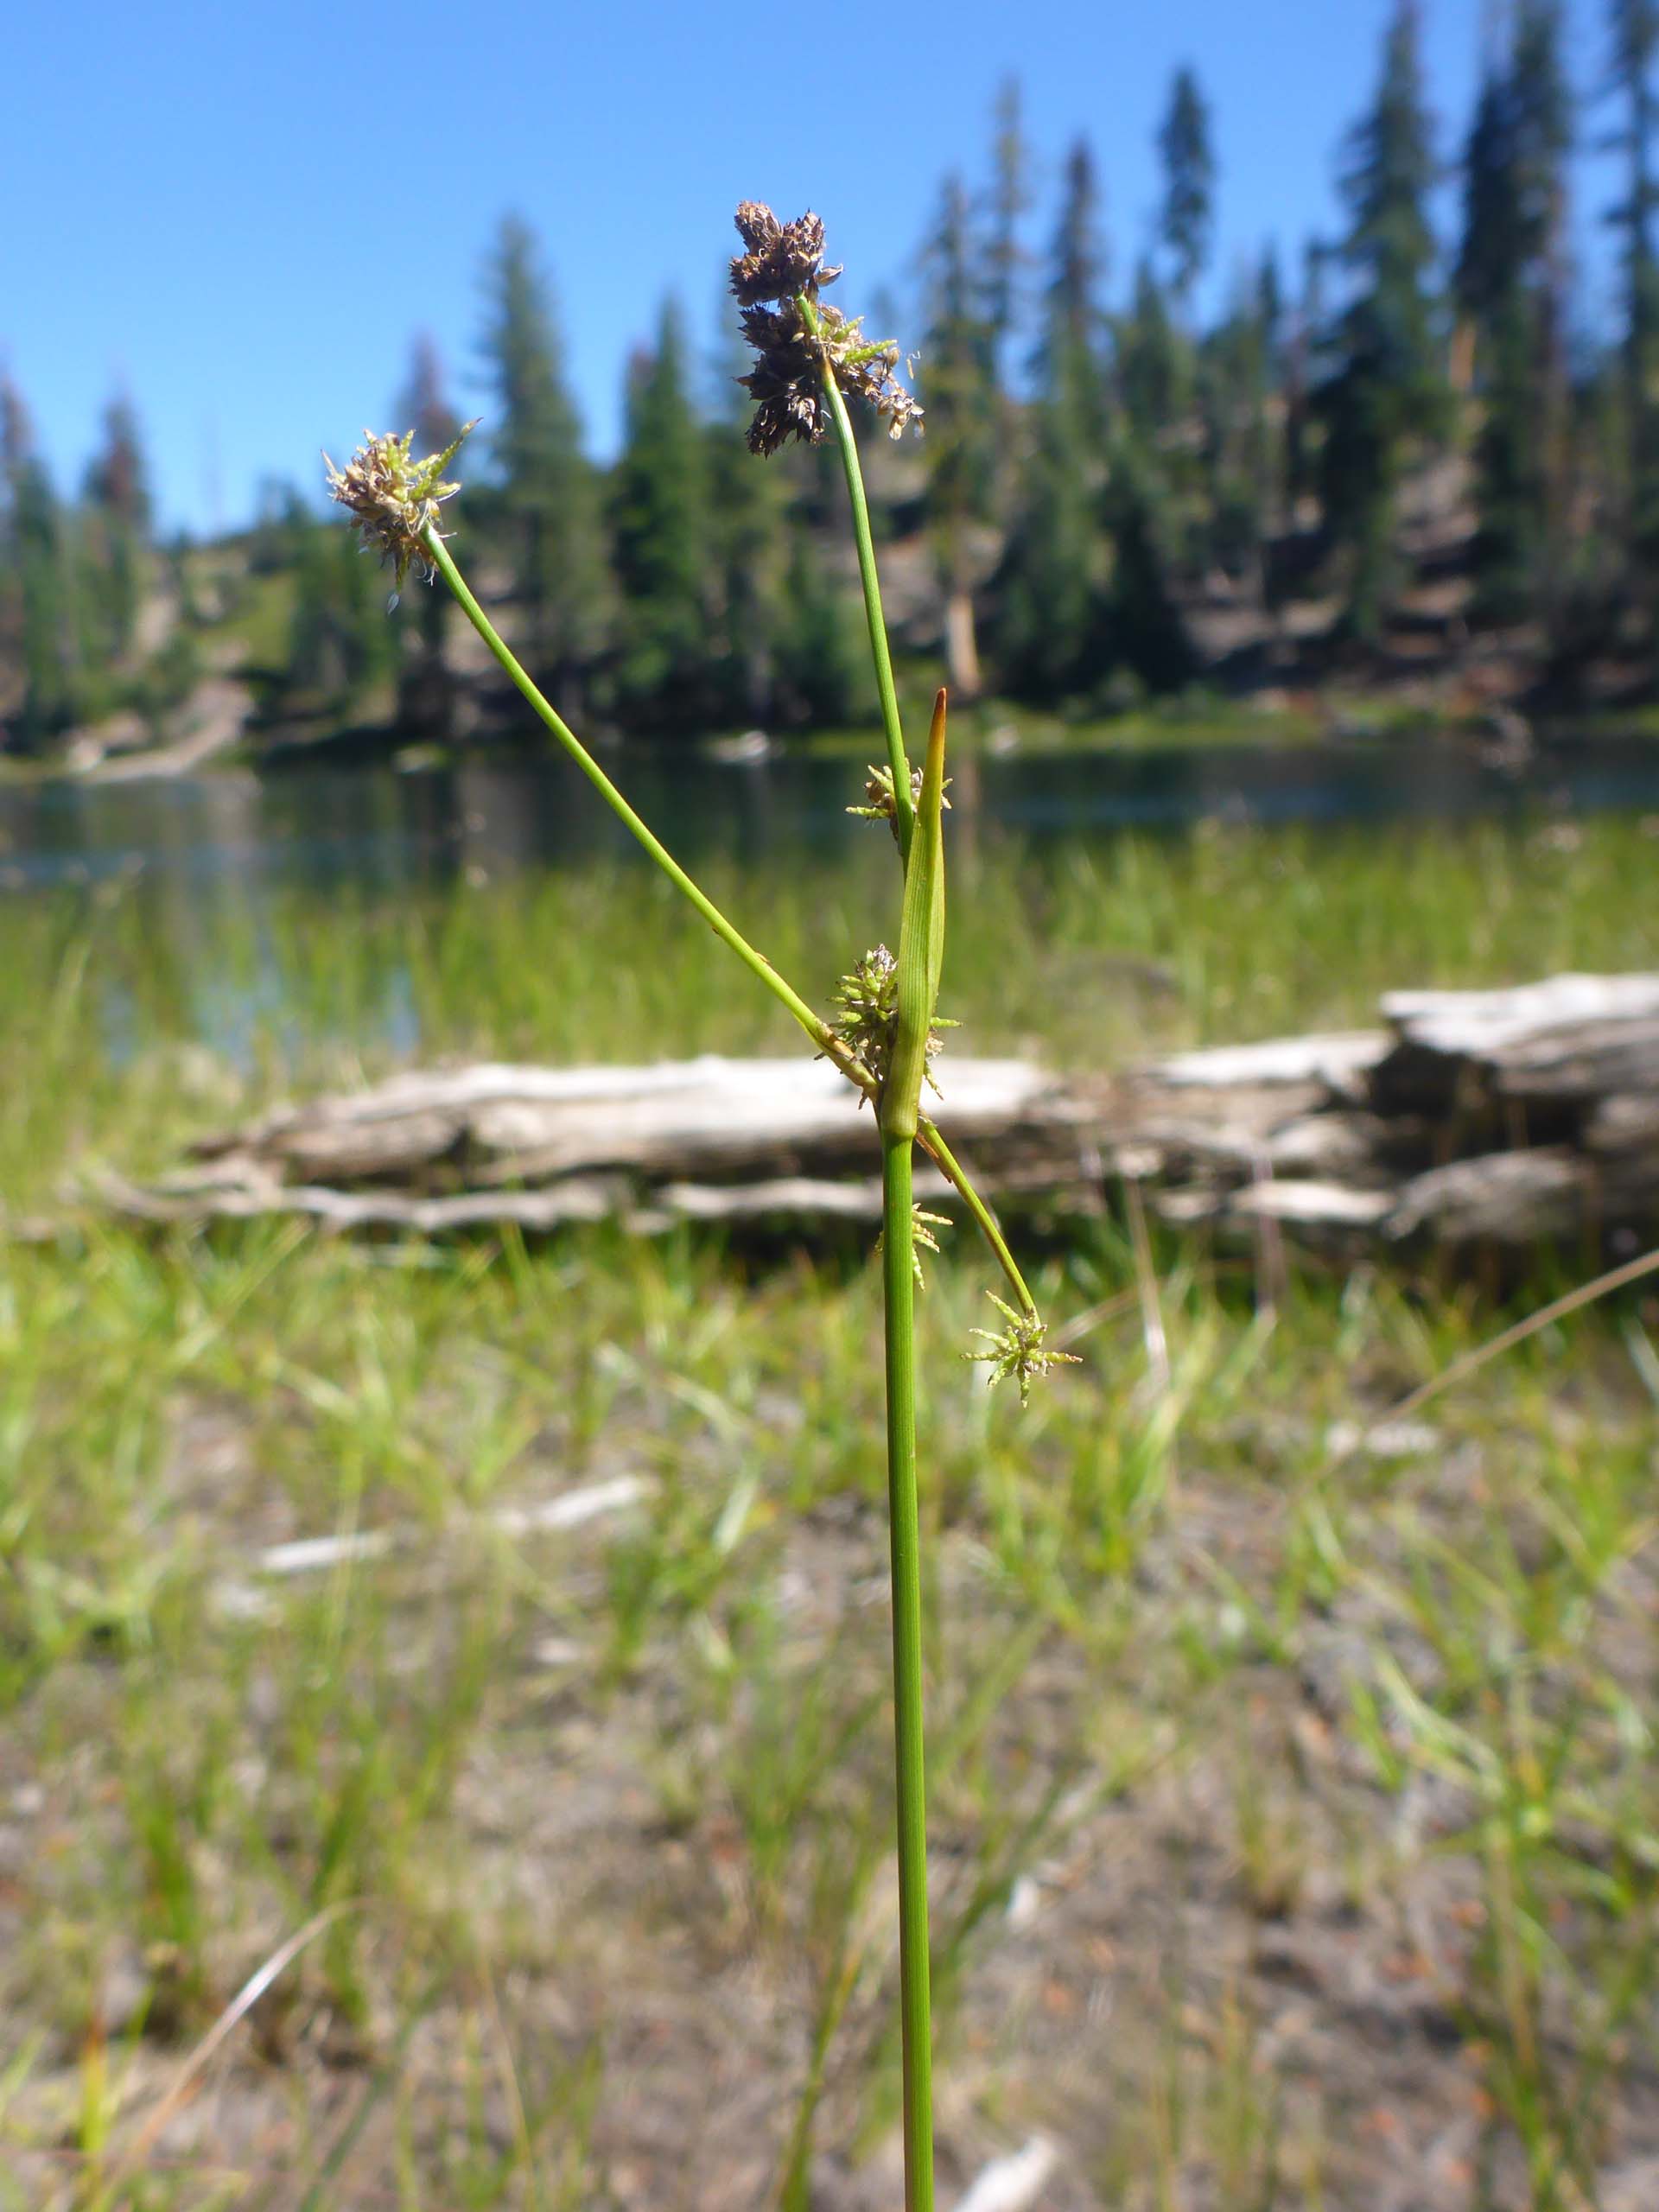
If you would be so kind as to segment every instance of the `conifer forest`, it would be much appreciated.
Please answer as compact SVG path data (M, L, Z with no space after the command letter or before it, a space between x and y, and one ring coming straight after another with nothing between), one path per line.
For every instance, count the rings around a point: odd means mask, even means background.
M1376 63L1374 96L1333 144L1341 227L1221 272L1211 267L1221 176L1201 72L1181 67L1154 127L1162 194L1149 227L1117 219L1090 135L1039 179L1010 79L982 150L918 210L904 278L867 320L913 357L925 435L872 458L872 495L901 652L948 677L959 701L985 695L1093 719L1192 689L1261 700L1330 684L1429 686L1440 708L1533 700L1556 709L1630 702L1649 692L1659 502L1659 172L1654 88L1659 8L1611 0L1593 67L1567 54L1558 0L1518 0L1491 23L1474 112L1436 117L1414 4L1399 8ZM466 509L487 594L537 680L587 727L653 735L842 727L865 717L855 580L833 526L832 460L820 448L748 467L734 332L707 335L682 299L666 299L628 358L621 449L602 464L590 454L565 369L554 270L532 229L507 215L483 254L475 358L448 364L421 334L385 397L423 450L443 447L466 413L483 417ZM213 545L159 535L147 493L140 393L112 399L79 485L54 483L33 442L27 393L0 386L0 721L10 752L35 754L114 715L158 724L215 669L246 676L256 734L375 724L449 736L489 722L493 703L438 601L414 593L389 624L381 582L322 518L317 485L270 482L251 526ZM1613 204L1587 211L1617 251L1617 286L1590 289L1570 250L1574 149L1616 147L1624 181Z

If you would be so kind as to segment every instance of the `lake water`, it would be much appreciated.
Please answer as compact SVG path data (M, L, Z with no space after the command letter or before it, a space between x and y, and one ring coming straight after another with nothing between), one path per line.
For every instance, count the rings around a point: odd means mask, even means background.
M561 758L497 753L410 773L389 766L293 766L128 784L62 780L0 787L0 894L137 880L219 907L308 889L383 895L521 868L559 868L637 851L579 773ZM1649 740L1599 738L1541 752L1518 766L1493 763L1471 746L1420 741L1253 748L1234 743L1134 752L1105 747L1062 752L1017 752L956 764L953 833L1036 842L1097 839L1124 830L1173 830L1200 822L1402 822L1535 810L1659 810L1659 745ZM863 829L843 811L861 780L855 760L781 753L753 764L720 763L700 753L637 750L607 760L636 804L687 859L824 856Z

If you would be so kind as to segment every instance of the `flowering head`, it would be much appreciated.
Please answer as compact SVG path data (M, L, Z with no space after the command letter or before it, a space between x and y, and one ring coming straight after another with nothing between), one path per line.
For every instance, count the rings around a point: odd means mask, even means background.
M893 773L891 767L871 766L865 784L866 804L846 808L848 815L865 819L887 821L896 842L900 840ZM912 808L919 802L925 771L919 763L910 769L910 785ZM948 791L950 779L945 779L940 801L944 810L950 810L951 803L944 793Z
M972 1331L991 1346L986 1352L964 1354L969 1360L987 1363L990 1369L987 1382L992 1386L1010 1376L1017 1381L1022 1408L1028 1403L1032 1382L1058 1363L1079 1363L1076 1355L1046 1348L1046 1325L1034 1311L1018 1313L994 1293L988 1294L1007 1320L1001 1332Z
M897 341L865 342L860 317L849 319L821 301L820 293L842 272L823 266L824 232L822 219L810 212L784 225L763 202L743 202L735 219L746 251L731 264L731 289L740 305L744 334L757 356L753 370L741 380L757 402L747 442L754 453L769 455L791 439L804 443L819 442L826 428L826 372L843 393L867 400L884 416L894 438L921 416L921 408L895 375L900 353Z
M393 569L399 588L412 565L429 581L436 573L425 537L429 530L435 535L441 506L461 489L459 482L442 482L442 473L477 422L474 417L443 452L416 462L411 457L413 429L402 435L365 433L365 442L341 469L324 453L330 497L347 508L366 548L373 547Z
M895 957L886 945L878 945L862 957L851 971L838 979L830 1027L836 1039L874 1080L878 1091L887 1077L898 1027L898 968ZM959 1026L936 1013L925 1046L925 1076L933 1090L939 1090L931 1064L942 1046L938 1032Z

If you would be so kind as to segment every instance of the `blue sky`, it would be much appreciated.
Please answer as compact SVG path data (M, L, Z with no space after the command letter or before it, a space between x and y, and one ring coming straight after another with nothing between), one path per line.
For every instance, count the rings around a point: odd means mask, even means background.
M1191 60L1211 103L1220 171L1215 283L1272 237L1295 256L1308 232L1333 231L1335 148L1374 81L1387 0L1058 0L1019 8L976 0L816 9L611 1L368 10L354 3L130 8L60 0L16 12L7 35L6 128L0 140L0 353L22 390L61 481L77 477L111 387L124 383L141 412L163 519L195 527L246 518L262 476L315 481L318 446L348 447L363 425L385 426L417 327L435 334L460 400L478 410L479 263L501 213L517 208L540 231L556 282L572 372L595 451L613 448L623 365L671 286L711 346L733 205L747 195L823 213L854 309L884 283L899 296L945 171L982 174L998 82L1017 73L1039 172L1033 243L1048 232L1059 159L1080 131L1096 150L1119 287L1145 238L1158 188L1152 139L1176 65ZM1461 141L1474 86L1482 0L1424 0L1426 47L1444 155ZM1569 0L1572 73L1590 92L1605 67L1604 0ZM1608 196L1605 160L1583 162L1576 232L1600 294L1610 279L1595 211ZM1601 133L1605 110L1580 118L1586 143Z

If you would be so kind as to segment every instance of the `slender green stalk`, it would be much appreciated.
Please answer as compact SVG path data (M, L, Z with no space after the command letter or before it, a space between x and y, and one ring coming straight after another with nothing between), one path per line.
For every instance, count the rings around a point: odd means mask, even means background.
M847 482L873 661L882 713L901 854L907 860L914 817L908 766L880 594L869 513L855 439L845 402L827 358L823 365L823 382ZM797 303L808 328L817 336L821 327L814 302L802 296Z
M918 1138L963 1201L1014 1291L1023 1312L1035 1320L1039 1311L994 1215L950 1151L936 1125L924 1116L918 1120Z
M838 1035L739 932L645 823L543 695L493 626L448 552L436 524L442 506L460 487L439 480L456 447L417 464L410 456L412 436L371 438L343 470L328 462L330 490L403 576L423 560L442 576L498 664L534 713L647 853L753 975L785 1007L820 1052L875 1103L882 1148L883 1271L891 1560L906 2212L934 2212L931 2063L920 1560L916 1448L914 1145L922 1141L969 1205L1020 1300L1020 1313L997 1300L1011 1326L990 1338L993 1375L1018 1374L1023 1402L1032 1376L1068 1355L1044 1353L1038 1312L995 1220L934 1127L919 1116L944 954L945 912L941 815L944 804L946 697L936 698L918 804L912 798L864 487L854 434L808 281L796 304L817 346L822 382L844 464L889 760L894 823L906 876L896 970L896 1007L864 1051L856 977L847 978L848 1035ZM767 264L795 256L818 268L823 228L804 218L785 231L759 203L744 203L738 225L751 251L734 264L734 289L764 290ZM798 414L777 421L775 391L757 411L758 450L769 451L800 425ZM881 384L895 423L914 410L907 394L890 390ZM877 347L837 356L843 371L891 351ZM800 367L793 356L783 372L786 389Z
M935 1128L916 1111L937 995L944 932L943 856L938 836L944 775L944 694L937 701L924 790L929 836L918 841L861 474L847 410L826 360L825 386L845 464L893 779L894 817L907 874L899 960L901 1001L893 1064L886 1086L737 931L645 823L537 687L490 622L446 547L433 519L420 531L420 545L514 687L647 853L750 971L784 1004L813 1043L876 1103L882 1141L883 1268L891 1559L906 2212L934 2212L931 2056L920 1563L915 1425L913 1146L920 1140L969 1205L1027 1314L1036 1308L996 1224ZM810 301L801 302L810 327L818 327Z
M643 821L543 695L499 636L465 581L435 528L429 526L423 537L423 548L495 659L534 712L575 761L632 835L748 969L780 1001L823 1053L857 1085L872 1095L877 1086L824 1021L724 916Z
M915 1373L912 1150L910 1137L883 1135L883 1257L900 1942L900 2018L903 2052L903 2109L906 2212L932 2212L934 2199L931 2073L931 2057L919 1535L915 1449Z

